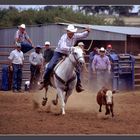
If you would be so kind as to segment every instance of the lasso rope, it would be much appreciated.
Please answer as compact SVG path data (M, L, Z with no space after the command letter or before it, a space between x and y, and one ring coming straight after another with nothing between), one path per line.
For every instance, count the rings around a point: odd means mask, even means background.
M91 42L88 48L89 49L84 49L85 51L89 51L91 49L93 42L93 40L91 40Z
M75 24L75 23L64 19L59 17L54 18L57 20L58 19L59 21L59 19L69 23ZM89 51L91 49L93 42L93 40L91 40L91 42L88 48L89 49L84 49L84 51Z

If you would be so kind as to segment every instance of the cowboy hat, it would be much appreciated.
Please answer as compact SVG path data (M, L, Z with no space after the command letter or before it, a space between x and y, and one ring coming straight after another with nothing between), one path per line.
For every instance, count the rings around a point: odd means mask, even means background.
M84 43L83 42L79 42L78 45L79 46L84 46Z
M25 29L26 28L25 24L22 24L17 27Z
M47 41L46 40L45 45L50 45L50 43L51 42Z
M77 28L73 27L75 26L71 24L67 26L66 30L74 33L77 31Z
M105 51L104 47L102 47L98 50L101 52L105 52Z

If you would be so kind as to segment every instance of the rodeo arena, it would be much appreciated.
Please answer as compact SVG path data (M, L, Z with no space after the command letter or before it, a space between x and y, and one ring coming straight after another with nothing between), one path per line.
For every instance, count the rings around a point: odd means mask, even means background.
M139 112L140 104L140 27L102 26L97 25L75 24L63 23L29 26L23 23L17 27L0 29L0 106L0 135L69 135L118 135L122 134L129 135L140 135L140 110ZM25 49L29 45L24 45L17 39L21 37L21 38L25 37L25 42L31 44L29 49ZM26 30L26 34L20 36L20 29ZM52 66L52 61L54 64L54 59L61 59L58 63ZM46 57L50 57L48 61L44 61L45 55L44 57L46 51ZM52 52L52 54L47 54L48 47ZM62 57L62 52L64 53Z

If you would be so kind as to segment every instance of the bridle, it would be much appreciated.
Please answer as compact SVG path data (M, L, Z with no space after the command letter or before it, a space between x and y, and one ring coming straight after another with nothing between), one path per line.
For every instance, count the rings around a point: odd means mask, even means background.
M68 56L70 60L70 61L74 66L75 67L79 65L79 61L82 57L84 60L84 56L81 56L77 58L76 57L74 53L71 53L75 61L75 62L71 59L70 55Z

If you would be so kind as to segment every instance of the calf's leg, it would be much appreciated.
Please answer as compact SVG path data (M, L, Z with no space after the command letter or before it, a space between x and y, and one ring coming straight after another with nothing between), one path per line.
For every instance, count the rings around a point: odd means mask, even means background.
M113 106L113 104L110 108L112 115L112 117L114 117Z
M100 113L102 110L101 111L102 105L101 103L99 110Z
M107 104L106 106L106 111L105 115L106 115L110 114L110 110Z

